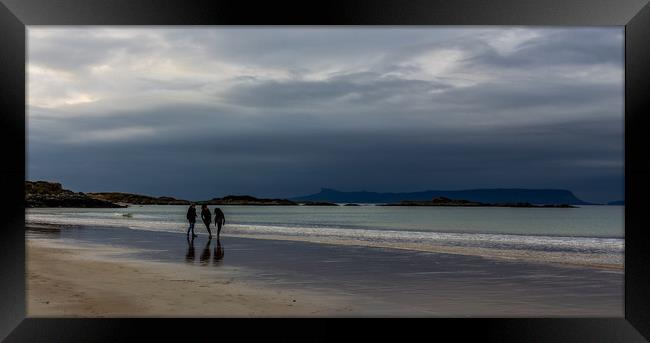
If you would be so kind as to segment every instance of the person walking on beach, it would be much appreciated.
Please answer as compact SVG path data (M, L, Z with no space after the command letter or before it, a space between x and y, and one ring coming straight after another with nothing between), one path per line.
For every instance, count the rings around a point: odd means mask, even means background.
M218 228L217 238L219 239L222 226L225 225L225 217L224 213L219 209L221 208L215 208L215 224Z
M192 236L193 237L198 236L194 234L194 227L196 220L196 211L195 204L191 204L187 212L187 219L189 222L189 227L187 233L188 238L191 230Z
M211 213L207 205L203 204L202 206L201 217L204 223L209 234L209 237L212 238L211 229L210 231L211 217Z

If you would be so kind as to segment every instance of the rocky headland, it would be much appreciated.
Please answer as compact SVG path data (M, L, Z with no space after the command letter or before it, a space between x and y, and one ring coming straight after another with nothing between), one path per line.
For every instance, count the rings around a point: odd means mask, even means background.
M52 182L40 181L30 182L32 181L25 181L25 207L31 208L36 207L70 207L93 208L116 208L127 207L108 201L94 198L84 193L71 191L63 188L61 184Z

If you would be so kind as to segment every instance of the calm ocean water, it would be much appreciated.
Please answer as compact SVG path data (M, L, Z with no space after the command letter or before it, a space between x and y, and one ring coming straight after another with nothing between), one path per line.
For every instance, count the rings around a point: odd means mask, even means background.
M269 237L321 241L347 240L363 245L373 243L410 244L489 249L571 253L597 255L601 261L622 261L624 246L624 206L583 206L571 209L555 208L472 208L450 207L316 206L220 206L226 216L226 225L221 234L257 237ZM43 208L26 210L26 222L37 223L127 227L132 229L175 232L185 232L187 225L185 217L187 206L133 206L121 209L77 209ZM206 231L199 219L196 228L199 233Z

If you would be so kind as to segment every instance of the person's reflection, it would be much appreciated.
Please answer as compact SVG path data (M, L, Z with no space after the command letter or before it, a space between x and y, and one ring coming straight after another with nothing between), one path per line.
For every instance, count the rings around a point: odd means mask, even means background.
M213 259L213 263L216 264L220 264L224 256L224 250L223 245L222 247L219 237L217 240L217 244L214 250Z
M194 239L194 237L188 237L187 240L188 243L188 247L185 259L187 263L193 263L195 259Z
M209 262L211 255L210 249L211 239L208 239L208 240L204 248L200 257L201 264L206 264Z

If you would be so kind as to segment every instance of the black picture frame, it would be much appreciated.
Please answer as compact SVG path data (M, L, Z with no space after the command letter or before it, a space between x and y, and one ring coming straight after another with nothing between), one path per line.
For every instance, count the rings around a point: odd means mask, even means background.
M650 164L643 147L649 125L650 67L650 7L647 0L470 0L350 1L261 2L240 1L122 0L116 1L76 0L0 0L0 140L3 151L3 162L0 167L2 192L0 254L0 338L8 342L29 341L122 341L166 338L182 332L182 337L198 334L220 339L228 335L237 335L237 339L257 338L268 339L368 339L378 338L399 340L453 337L454 341L469 338L505 342L643 342L650 338L650 222L644 212L645 198L650 192ZM24 190L26 152L25 87L26 25L521 25L590 26L625 25L625 318L498 318L393 320L389 324L385 319L363 320L336 319L322 320L273 320L116 318L109 319L26 318L25 281ZM342 329L350 330L343 336Z

